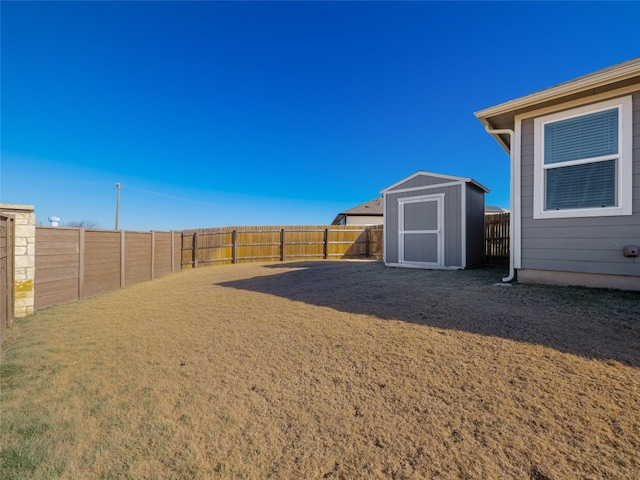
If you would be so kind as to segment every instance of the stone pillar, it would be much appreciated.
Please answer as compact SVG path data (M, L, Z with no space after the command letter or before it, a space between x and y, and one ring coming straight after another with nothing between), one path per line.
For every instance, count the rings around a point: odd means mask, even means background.
M23 205L0 204L0 211L12 214L15 219L15 234L14 238L15 250L14 268L15 272L14 284L15 298L15 318L23 317L34 313L35 254L35 241L36 221L34 206Z

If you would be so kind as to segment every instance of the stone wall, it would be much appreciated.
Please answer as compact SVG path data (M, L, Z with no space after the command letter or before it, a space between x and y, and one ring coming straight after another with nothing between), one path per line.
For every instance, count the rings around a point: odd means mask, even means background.
M34 313L35 252L36 217L33 206L21 205L1 204L0 210L13 215L15 219L15 259L14 264L15 276L14 280L15 298L15 319Z

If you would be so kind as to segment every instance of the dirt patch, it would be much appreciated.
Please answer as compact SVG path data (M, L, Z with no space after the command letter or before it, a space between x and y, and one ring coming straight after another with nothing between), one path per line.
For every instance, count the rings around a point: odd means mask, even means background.
M12 326L2 356L2 472L9 478L312 478L536 478L637 478L640 465L640 297L638 293L534 286L495 287L504 271L493 269L449 272L384 268L379 262L318 262L234 265L186 271L78 303L50 308Z

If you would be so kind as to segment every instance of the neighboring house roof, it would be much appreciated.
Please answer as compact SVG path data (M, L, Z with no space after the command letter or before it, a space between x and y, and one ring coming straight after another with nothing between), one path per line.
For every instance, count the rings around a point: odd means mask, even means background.
M332 222L332 226L338 224L342 218L349 216L376 216L383 217L383 206L382 197L378 197L347 210L339 213Z
M349 215L383 215L383 206L382 197L377 197L374 199L369 201L352 208L341 213Z
M347 216L372 216L383 218L384 212L383 197L378 197L369 201L339 213L332 222L332 225L338 225L343 218ZM486 205L485 210L486 213L505 213L509 211L497 206Z
M571 100L592 96L637 84L640 76L640 57L612 66L519 98L476 112L475 116L487 127L494 129L513 128L515 116L529 111L551 106ZM508 135L498 134L492 134L508 153L510 149L510 139Z
M485 205L485 213L491 213L489 214L496 213L507 213L510 212L506 209L500 207L488 205Z
M486 193L490 191L485 187L471 178L454 176L434 173L420 170L413 174L397 182L381 191L382 195L383 194L390 192L400 185L418 176L426 176L440 178L445 180L449 180L459 182L463 182L470 183L474 185L482 190Z

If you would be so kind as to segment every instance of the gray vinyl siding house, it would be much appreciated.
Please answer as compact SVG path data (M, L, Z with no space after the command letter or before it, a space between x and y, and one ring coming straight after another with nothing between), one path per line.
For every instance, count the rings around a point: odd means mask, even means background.
M470 178L457 177L420 171L381 191L384 201L384 261L386 265L418 268L441 269L461 269L480 266L484 263L484 195L488 190Z
M510 155L512 175L511 271L507 279L527 283L540 283L640 290L640 257L634 256L632 247L640 245L640 59L635 59L559 85L476 113L480 121Z

